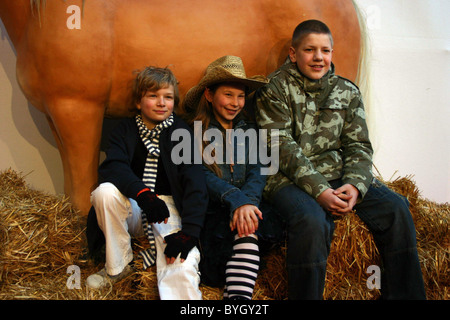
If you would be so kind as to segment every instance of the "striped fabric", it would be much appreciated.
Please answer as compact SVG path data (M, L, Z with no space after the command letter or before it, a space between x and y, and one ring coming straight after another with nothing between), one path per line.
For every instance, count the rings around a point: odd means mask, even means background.
M149 241L150 246L147 250L142 250L139 254L142 256L143 260L143 266L144 270L153 265L156 261L156 245L154 235L151 227L148 223L147 218L145 214L142 214L142 222L144 230L144 232Z
M226 286L224 290L224 298L229 299L252 299L253 292L259 268L259 261L260 263L258 241L256 236L252 235L245 237L240 237L236 234L233 246L233 253L226 266Z
M146 161L142 180L147 187L154 193L155 189L157 174L158 158L160 153L159 146L159 137L162 130L169 127L173 124L173 113L167 119L160 123L151 130L147 128L142 119L141 115L137 115L135 118L139 131L140 136L144 144L149 152ZM145 232L150 244L150 248L139 253L143 258L144 264L143 262L144 270L154 264L156 260L156 247L155 240L152 228L147 219L146 214L142 211L142 221Z

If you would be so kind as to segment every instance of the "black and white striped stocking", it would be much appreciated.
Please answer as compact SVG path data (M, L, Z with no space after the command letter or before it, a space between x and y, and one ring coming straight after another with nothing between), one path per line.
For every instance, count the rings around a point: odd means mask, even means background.
M240 237L236 234L233 244L233 253L226 266L226 286L224 290L224 299L252 299L253 292L259 268L259 262L260 262L258 241L255 235Z

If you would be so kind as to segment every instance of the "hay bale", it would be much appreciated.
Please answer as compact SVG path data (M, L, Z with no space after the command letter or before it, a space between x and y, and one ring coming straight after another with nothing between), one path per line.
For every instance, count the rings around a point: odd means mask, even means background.
M324 293L324 299L348 300L365 299L363 300L374 299L380 296L378 290L369 291L366 285L366 281L368 276L365 272L370 265L379 265L378 252L373 242L373 238L364 223L354 214L344 216L336 221L335 231L328 259L327 266L326 283ZM286 244L283 247L277 248L266 258L267 268L263 269L259 278L266 288L265 294L277 300L287 299L287 274L285 268L285 264Z
M411 176L406 176L384 183L393 190L407 197L410 202L410 209L416 227L417 245L426 290L427 298L431 300L450 300L450 274L449 270L450 254L450 204L437 204L421 197L418 189ZM343 217L336 221L336 226L328 260L326 283L324 294L324 299L352 300L356 299L371 300L381 297L378 289L368 290L366 282L371 274L365 273L370 265L380 265L380 259L371 234L363 222L354 213ZM260 280L266 289L265 294L276 299L287 299L287 277L285 269L285 259L286 247L275 249L267 258L267 270L262 270Z
M0 298L5 299L11 298L20 299L59 298L60 293L54 293L53 288L58 279L55 275L65 273L65 266L74 263L80 249L81 232L79 215L75 214L66 198L62 197L56 198L28 188L25 183L23 177L10 170L0 173L0 233L3 245L0 260L0 282L2 289L0 293Z
M428 299L435 300L446 300L450 299L450 274L449 270L450 252L450 235L449 231L450 221L450 203L438 204L421 197L418 189L411 176L396 179L392 182L387 183L389 187L401 194L405 195L411 203L410 207L416 228L417 241L418 251Z
M40 299L63 300L88 299L155 300L159 298L156 282L156 268L152 267L143 271L141 259L135 258L137 272L113 286L100 290L89 290L84 284L87 277L102 267L84 259L86 245L85 234L85 220L74 211L68 199L63 196L50 195L30 189L26 184L23 176L11 170L0 172L0 241L4 244L0 248L0 299ZM394 190L408 197L417 230L418 248L428 299L449 299L450 278L449 273L449 251L450 237L449 232L450 206L446 204L436 204L420 197L420 193L409 176L386 183ZM371 236L364 224L354 215L348 215L337 221L328 264L325 294L325 299L375 299L380 295L377 290L369 291L366 286L367 277L366 270L369 265L379 264L379 257ZM255 289L254 298L260 300L275 299L279 300L287 298L287 285L285 267L286 245L274 249L264 260L265 267L261 270ZM72 265L79 266L81 273L81 289L68 289L67 284L68 277L67 268ZM205 300L216 300L222 298L222 289L203 286L200 287ZM146 239L141 237L132 244L136 257L139 251L148 247Z
M137 254L142 250L148 248L148 241L144 237L133 240L136 272L113 286L98 290L91 290L85 286L85 281L88 276L98 271L103 267L85 259L86 249L85 229L86 221L75 211L66 197L46 194L32 189L27 186L23 176L10 169L0 172L0 242L0 299L74 300L78 299L103 300L155 300L159 298L156 280L156 267L154 266L144 271L142 261ZM67 287L67 282L71 274L66 271L70 265L79 266L81 274L81 289L71 289ZM200 286L205 299L216 300L222 297L222 289Z

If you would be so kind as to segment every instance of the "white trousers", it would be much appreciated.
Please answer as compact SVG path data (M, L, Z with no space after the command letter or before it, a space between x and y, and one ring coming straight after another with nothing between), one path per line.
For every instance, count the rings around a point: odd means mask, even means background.
M106 260L105 267L108 275L118 275L133 259L133 254L131 246L131 236L140 237L144 235L140 209L135 200L125 197L112 183L102 183L91 193L91 202L95 209L99 226L105 235L106 249ZM189 252L187 259L181 264L179 256L173 264L167 264L164 253L165 248L164 237L181 230L181 219L171 196L158 196L167 204L170 214L167 224L152 224L155 239L157 254L156 264L159 295L162 300L201 300L202 296L199 287L200 279L198 267L200 260L199 248L195 247Z

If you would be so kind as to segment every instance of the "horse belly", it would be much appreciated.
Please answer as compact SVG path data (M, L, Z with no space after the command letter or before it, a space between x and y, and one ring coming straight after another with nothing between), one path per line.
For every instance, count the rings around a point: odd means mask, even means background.
M18 57L18 79L27 97L38 109L50 112L48 101L60 98L83 100L103 105L107 116L114 117L130 116L134 106L130 106L131 84L135 71L149 65L172 68L179 81L181 96L201 78L207 65L222 55L236 55L243 59L248 75L267 75L276 69L285 59L293 30L297 24L306 19L321 19L332 29L335 40L335 63L340 74L353 80L358 68L359 44L359 27L355 11L351 0L322 1L296 0L231 0L225 1L207 0L199 1L163 0L135 0L131 1L86 1L79 29L70 29L65 25L70 16L66 11L69 4L61 1L48 2L41 16L41 26L36 18L29 24L26 36L17 47Z
M114 46L113 50L114 72L107 115L114 117L128 114L134 107L129 104L131 93L131 82L134 76L133 72L146 66L171 67L180 83L180 92L181 96L200 80L208 64L222 55L236 55L242 58L248 75L268 75L278 67L287 56L292 33L296 25L304 20L313 18L320 19L333 26L343 26L354 33L345 37L335 34L337 51L342 55L337 58L346 64L340 70L342 75L353 78L357 71L359 51L359 27L352 1L338 1L336 5L328 1L258 0L198 1L159 0L154 1L135 0L117 4L114 25ZM353 57L349 63L348 56Z

